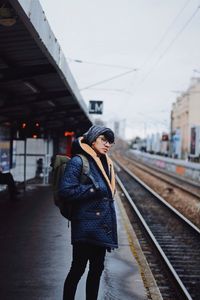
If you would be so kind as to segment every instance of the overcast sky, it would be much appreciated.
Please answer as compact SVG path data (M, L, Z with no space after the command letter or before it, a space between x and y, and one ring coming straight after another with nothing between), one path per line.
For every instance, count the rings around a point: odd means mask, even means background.
M199 75L194 70L200 70L200 0L88 0L40 0L48 20L66 56L70 68L76 80L84 100L88 104L88 100L104 100L104 109L103 120L109 121L108 126L114 119L126 124L126 137L130 138L136 135L143 136L151 132L166 131L169 127L171 106L178 95L189 87L191 78ZM125 72L128 73L113 80L109 79ZM96 84L107 79L109 80L101 84ZM74 62L81 59L82 63Z

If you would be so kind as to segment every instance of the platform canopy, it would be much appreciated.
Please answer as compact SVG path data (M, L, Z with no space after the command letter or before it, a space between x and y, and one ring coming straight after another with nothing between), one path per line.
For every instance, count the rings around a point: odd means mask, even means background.
M75 81L70 71L63 53L50 27L40 4L39 0L0 0L0 125L5 124L9 124L15 130L23 123L29 124L36 123L43 127L46 132L61 132L64 130L72 130L81 132L87 129L91 125L91 121L88 115L86 106L80 94Z

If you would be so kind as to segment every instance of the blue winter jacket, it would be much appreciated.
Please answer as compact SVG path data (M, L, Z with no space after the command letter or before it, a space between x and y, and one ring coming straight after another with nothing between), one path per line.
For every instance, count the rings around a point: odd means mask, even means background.
M110 248L118 248L117 235L117 225L113 197L115 189L115 179L113 166L112 162L106 154L105 159L107 162L109 175L105 170L100 159L97 156L94 150L88 145L81 142L79 138L79 149L77 152L85 155L89 161L90 171L87 179L84 184L80 182L80 180L82 169L82 159L76 154L68 163L65 170L64 175L61 181L60 186L59 194L72 204L72 217L71 224L72 236L71 234L72 244L82 241Z

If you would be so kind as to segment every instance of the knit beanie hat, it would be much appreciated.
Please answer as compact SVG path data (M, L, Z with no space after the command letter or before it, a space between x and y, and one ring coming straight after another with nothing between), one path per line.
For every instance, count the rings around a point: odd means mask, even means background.
M104 135L107 140L111 143L114 143L114 138L115 140L114 133L110 128L109 128L102 126L97 125L93 125L93 126L89 128L89 130L85 133L83 135L83 142L91 146L93 142L97 139L98 136L103 135Z

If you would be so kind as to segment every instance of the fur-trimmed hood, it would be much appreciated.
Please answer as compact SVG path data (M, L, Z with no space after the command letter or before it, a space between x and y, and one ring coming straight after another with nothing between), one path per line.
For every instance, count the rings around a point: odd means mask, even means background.
M91 157L93 158L101 172L107 183L111 191L113 196L114 196L115 192L115 176L113 164L112 160L111 160L107 154L105 154L106 160L107 162L111 180L109 179L107 174L105 170L99 157L98 157L96 152L87 144L82 142L83 138L84 137L80 137L78 140L78 145L76 144L76 154L80 153L81 152L77 149L79 148L83 154L86 153ZM77 143L77 141L75 142L76 143Z

